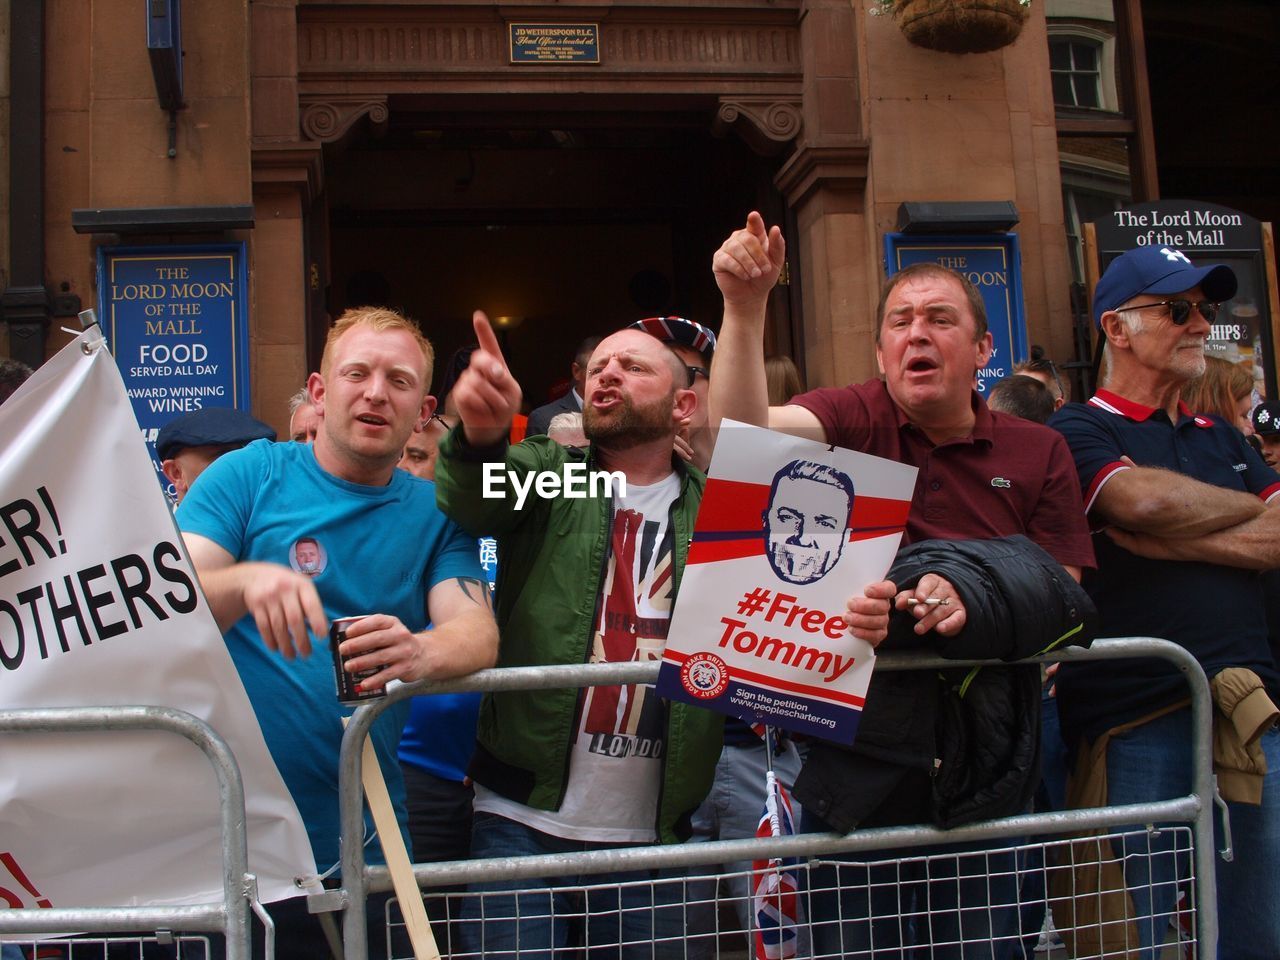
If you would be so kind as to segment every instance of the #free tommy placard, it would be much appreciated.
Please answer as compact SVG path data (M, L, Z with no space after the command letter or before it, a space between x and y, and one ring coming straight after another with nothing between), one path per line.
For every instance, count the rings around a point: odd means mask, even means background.
M875 659L872 645L852 636L843 617L848 599L884 577L896 554L907 518L917 471L913 467L818 442L726 420L721 426L663 657L657 688L660 696L687 701L737 717L848 744L853 741Z

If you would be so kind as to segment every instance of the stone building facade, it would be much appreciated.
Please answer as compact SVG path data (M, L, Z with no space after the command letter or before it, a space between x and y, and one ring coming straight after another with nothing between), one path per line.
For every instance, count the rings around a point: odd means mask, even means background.
M1064 126L1049 62L1055 0L1035 0L1017 41L992 53L950 54L915 47L873 0L582 0L576 4L274 0L182 4L184 106L170 115L157 101L139 0L32 0L43 17L43 142L32 143L0 82L0 155L24 156L42 173L39 235L14 236L5 197L23 197L31 166L0 193L0 240L9 287L29 286L33 267L14 277L10 253L36 243L47 293L45 355L65 343L62 318L96 302L95 257L100 244L245 241L248 249L250 364L253 413L284 431L288 399L314 366L329 317L357 300L381 298L418 317L442 354L466 341L471 307L513 318L503 337L533 403L562 372L576 339L654 312L676 312L718 324L709 255L751 207L784 226L789 242L788 284L776 294L768 347L801 360L810 385L843 383L875 375L873 310L884 269L883 240L905 202L1008 201L1017 209L1027 338L1058 358L1073 356L1072 253L1064 190ZM1117 200L1155 198L1146 91L1123 81L1143 64L1117 66L1114 41L1105 82L1121 85L1120 103L1106 104L1100 134L1120 143ZM599 63L512 64L507 30L512 22L597 24ZM1143 3L1116 0L1117 16L1099 16L1087 0L1056 0L1065 23L1097 20L1093 32L1140 43ZM179 229L126 214L162 208L193 211ZM10 329L39 311L7 294L3 306ZM199 210L251 210L247 219L200 224ZM1070 156L1111 161L1105 149L1077 141ZM0 22L16 21L9 2L0 0ZM1089 132L1068 116L1067 136ZM1125 179L1125 155L1140 175Z

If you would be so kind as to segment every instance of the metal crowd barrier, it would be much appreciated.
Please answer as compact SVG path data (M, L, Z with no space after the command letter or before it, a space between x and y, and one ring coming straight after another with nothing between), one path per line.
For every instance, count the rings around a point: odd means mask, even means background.
M1214 893L1213 810L1215 793L1210 735L1212 708L1207 680L1196 659L1180 646L1150 637L1097 640L1090 649L1068 648L1024 663L1157 657L1172 662L1185 676L1190 688L1194 739L1190 745L1193 791L1186 796L1152 803L1022 815L944 830L926 826L862 829L849 834L800 834L789 838L724 840L677 845L629 847L560 855L501 858L414 865L415 878L424 890L490 881L532 880L525 893L546 897L547 889L536 882L539 878L594 875L627 871L651 871L662 878L635 881L665 905L653 910L676 908L679 933L624 948L620 956L701 958L709 956L754 956L723 948L718 916L725 899L705 889L726 876L722 865L774 857L796 858L801 902L813 906L815 877L849 868L851 855L890 869L889 887L898 872L954 873L962 859L1000 852L1062 854L1071 862L1081 832L1100 831L1119 841L1137 825L1139 834L1173 833L1175 856L1191 860L1187 903L1170 918L1189 926L1199 960L1215 960L1218 927ZM457 681L404 685L382 700L358 709L347 729L341 752L340 782L343 888L314 906L343 909L345 960L367 960L365 905L368 895L392 889L388 869L364 864L361 771L362 741L380 711L413 694L538 689L655 682L659 665L655 662L493 669ZM959 661L918 654L885 654L878 656L876 670L944 669L981 665L1005 666L1000 661ZM572 920L590 913L590 895L616 897L618 884L581 882L573 889L586 904ZM899 924L941 924L941 913L928 904L913 916L899 916ZM970 950L974 944L964 937L964 916L950 919L956 930L953 942L933 946ZM590 942L566 951L539 949L536 956L594 957ZM810 933L843 919L815 916L811 908L800 927ZM934 847L960 843L976 844L985 850L963 854L936 854ZM445 924L432 923L443 955L485 956L451 951ZM1014 943L990 943L990 956L1023 956ZM801 941L798 957L843 956L844 947L823 953ZM881 861L875 852L925 847L918 853ZM692 930L689 922L698 913L712 915L711 928ZM901 956L901 947L881 953L873 946L858 957ZM838 874L828 893L851 890ZM1106 956L1137 956L1134 943ZM477 895L449 893L454 907ZM388 926L396 924L393 900L385 917ZM503 957L523 955L519 948L503 947ZM993 866L988 881L998 880L1001 867ZM1048 950L1051 960L1066 956L1061 950ZM1015 904L992 905L1026 907L1019 891ZM1029 843L1015 842L1026 837L1051 838Z
M1177 855L1192 858L1188 904L1174 915L1190 921L1198 959L1216 960L1217 916L1214 898L1213 821L1214 788L1210 735L1212 706L1205 677L1194 657L1177 645L1147 637L1097 641L1090 650L1070 648L1030 662L1161 657L1181 669L1190 684L1194 738L1190 745L1193 792L1182 798L1127 806L1023 815L945 830L924 826L864 829L848 834L801 834L788 838L711 841L669 846L638 846L550 856L517 857L414 865L415 878L425 891L493 880L531 880L527 893L547 895L539 878L576 876L583 905L569 920L585 920L593 898L616 902L620 886L638 890L661 904L652 910L675 910L676 934L658 935L621 955L690 958L750 954L741 952L741 928L720 922L722 908L735 906L717 887L736 873L724 865L774 857L799 859L791 868L802 892L800 957L839 956L845 951L819 952L809 935L845 920L818 914L812 907L816 895L852 890L839 876L854 855L890 868L889 888L910 871L955 871L960 858L1012 851L1070 852L1080 843L1071 836L1083 831L1108 831L1117 838L1133 823L1148 832L1173 831ZM134 935L101 939L103 958L119 943L140 944L134 931L158 931L148 942L184 941L172 932L220 931L228 960L249 960L248 910L251 904L267 925L267 956L273 949L271 925L256 901L256 881L247 870L243 786L234 756L219 735L198 719L181 711L154 707L91 707L0 711L0 733L81 732L156 729L186 737L206 754L218 777L223 845L223 899L200 905L0 910L0 933L46 934L72 930ZM659 670L657 662L494 669L455 681L407 685L356 711L343 742L340 771L343 888L313 897L313 908L343 911L345 960L367 960L365 905L368 895L392 889L388 870L364 864L361 770L362 741L374 720L387 706L414 694L653 683ZM1000 662L956 661L921 655L886 654L878 657L877 670L941 669ZM592 875L649 870L654 876L622 884L590 881ZM898 922L932 925L944 918L928 904ZM980 844L984 852L938 855L935 847L959 843ZM433 924L445 955L465 956L450 945L445 925ZM885 860L876 853L921 848L921 852ZM960 923L952 948L972 947ZM578 958L593 949L588 941L563 954ZM475 894L448 893L447 898L457 907ZM396 923L393 900L384 919L389 928ZM740 945L725 947L724 932L738 936ZM988 880L998 880L1005 867L993 864ZM1030 836L1063 838L1011 844ZM87 943L60 939L54 942L81 948ZM749 870L736 875L750 881Z
M0 910L0 934L63 934L68 931L92 932L93 941L61 938L39 941L42 950L51 956L54 949L62 949L77 957L118 955L123 951L141 957L143 943L192 943L198 953L209 948L208 938L174 935L174 931L219 932L225 939L225 960L250 960L249 908L251 904L266 924L268 958L272 953L270 920L259 911L256 879L248 870L244 791L238 764L228 745L216 731L191 714L172 708L140 706L92 707L0 710L0 733L82 733L87 735L119 731L158 730L184 737L203 752L215 771L218 783L222 846L222 900L214 902L181 906L149 906ZM34 951L34 942L23 941L23 949ZM157 931L139 937L136 931Z

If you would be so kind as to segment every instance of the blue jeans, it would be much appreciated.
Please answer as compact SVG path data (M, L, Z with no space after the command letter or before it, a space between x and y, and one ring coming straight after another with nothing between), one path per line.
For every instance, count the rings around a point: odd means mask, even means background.
M1273 960L1280 955L1280 914L1275 907L1280 898L1280 732L1273 728L1260 739L1268 765L1261 805L1228 803L1234 854L1233 862L1216 861L1217 903L1219 918L1219 957L1223 960ZM1192 792L1188 745L1191 741L1191 713L1187 707L1111 739L1107 755L1108 801L1110 805L1170 799ZM1139 828L1116 847L1125 859L1125 881L1134 902L1143 960L1155 960L1165 936L1178 893L1178 881L1187 875L1191 856L1184 843L1177 851L1173 835L1167 830L1152 838ZM1220 827L1215 816L1215 845L1220 843Z
M462 950L492 960L518 957L537 960L583 954L591 960L626 960L685 956L685 882L649 870L587 875L564 875L539 879L479 882L471 885L462 912ZM481 858L557 854L615 848L620 845L569 840L549 835L500 816L478 812L474 815L472 857Z
M877 850L860 855L875 860L817 867L810 871L808 909L813 925L814 952L818 956L839 956L861 960L1005 960L1019 951L1018 873L1016 852L1006 847L969 843L940 846ZM830 829L824 822L805 811L804 832L822 832Z

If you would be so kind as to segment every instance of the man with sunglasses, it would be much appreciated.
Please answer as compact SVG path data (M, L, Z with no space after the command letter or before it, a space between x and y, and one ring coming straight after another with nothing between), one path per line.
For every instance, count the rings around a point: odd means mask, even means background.
M1051 420L1071 446L1094 535L1098 571L1084 580L1100 613L1102 636L1155 636L1175 641L1193 653L1217 687L1226 668L1246 668L1261 681L1251 702L1280 701L1280 679L1269 646L1258 572L1280 564L1280 475L1268 467L1231 424L1194 414L1179 399L1180 387L1205 369L1204 346L1221 303L1236 294L1236 277L1224 264L1196 268L1180 250L1147 247L1129 251L1111 263L1094 292L1094 319L1107 341L1104 384L1087 403L1067 406ZM1123 804L1172 798L1191 792L1189 749L1192 731L1186 684L1171 663L1149 659L1062 665L1057 684L1063 734L1072 748L1115 731L1094 774L1105 776L1109 804ZM1221 957L1280 957L1280 915L1272 908L1280 891L1280 735L1270 723L1257 740L1268 770L1251 802L1228 802L1235 858L1216 862ZM1171 830L1152 838L1141 826L1119 843L1144 960L1158 955L1177 896L1176 875L1186 868L1186 852L1175 858ZM1078 762L1075 777L1090 773Z

